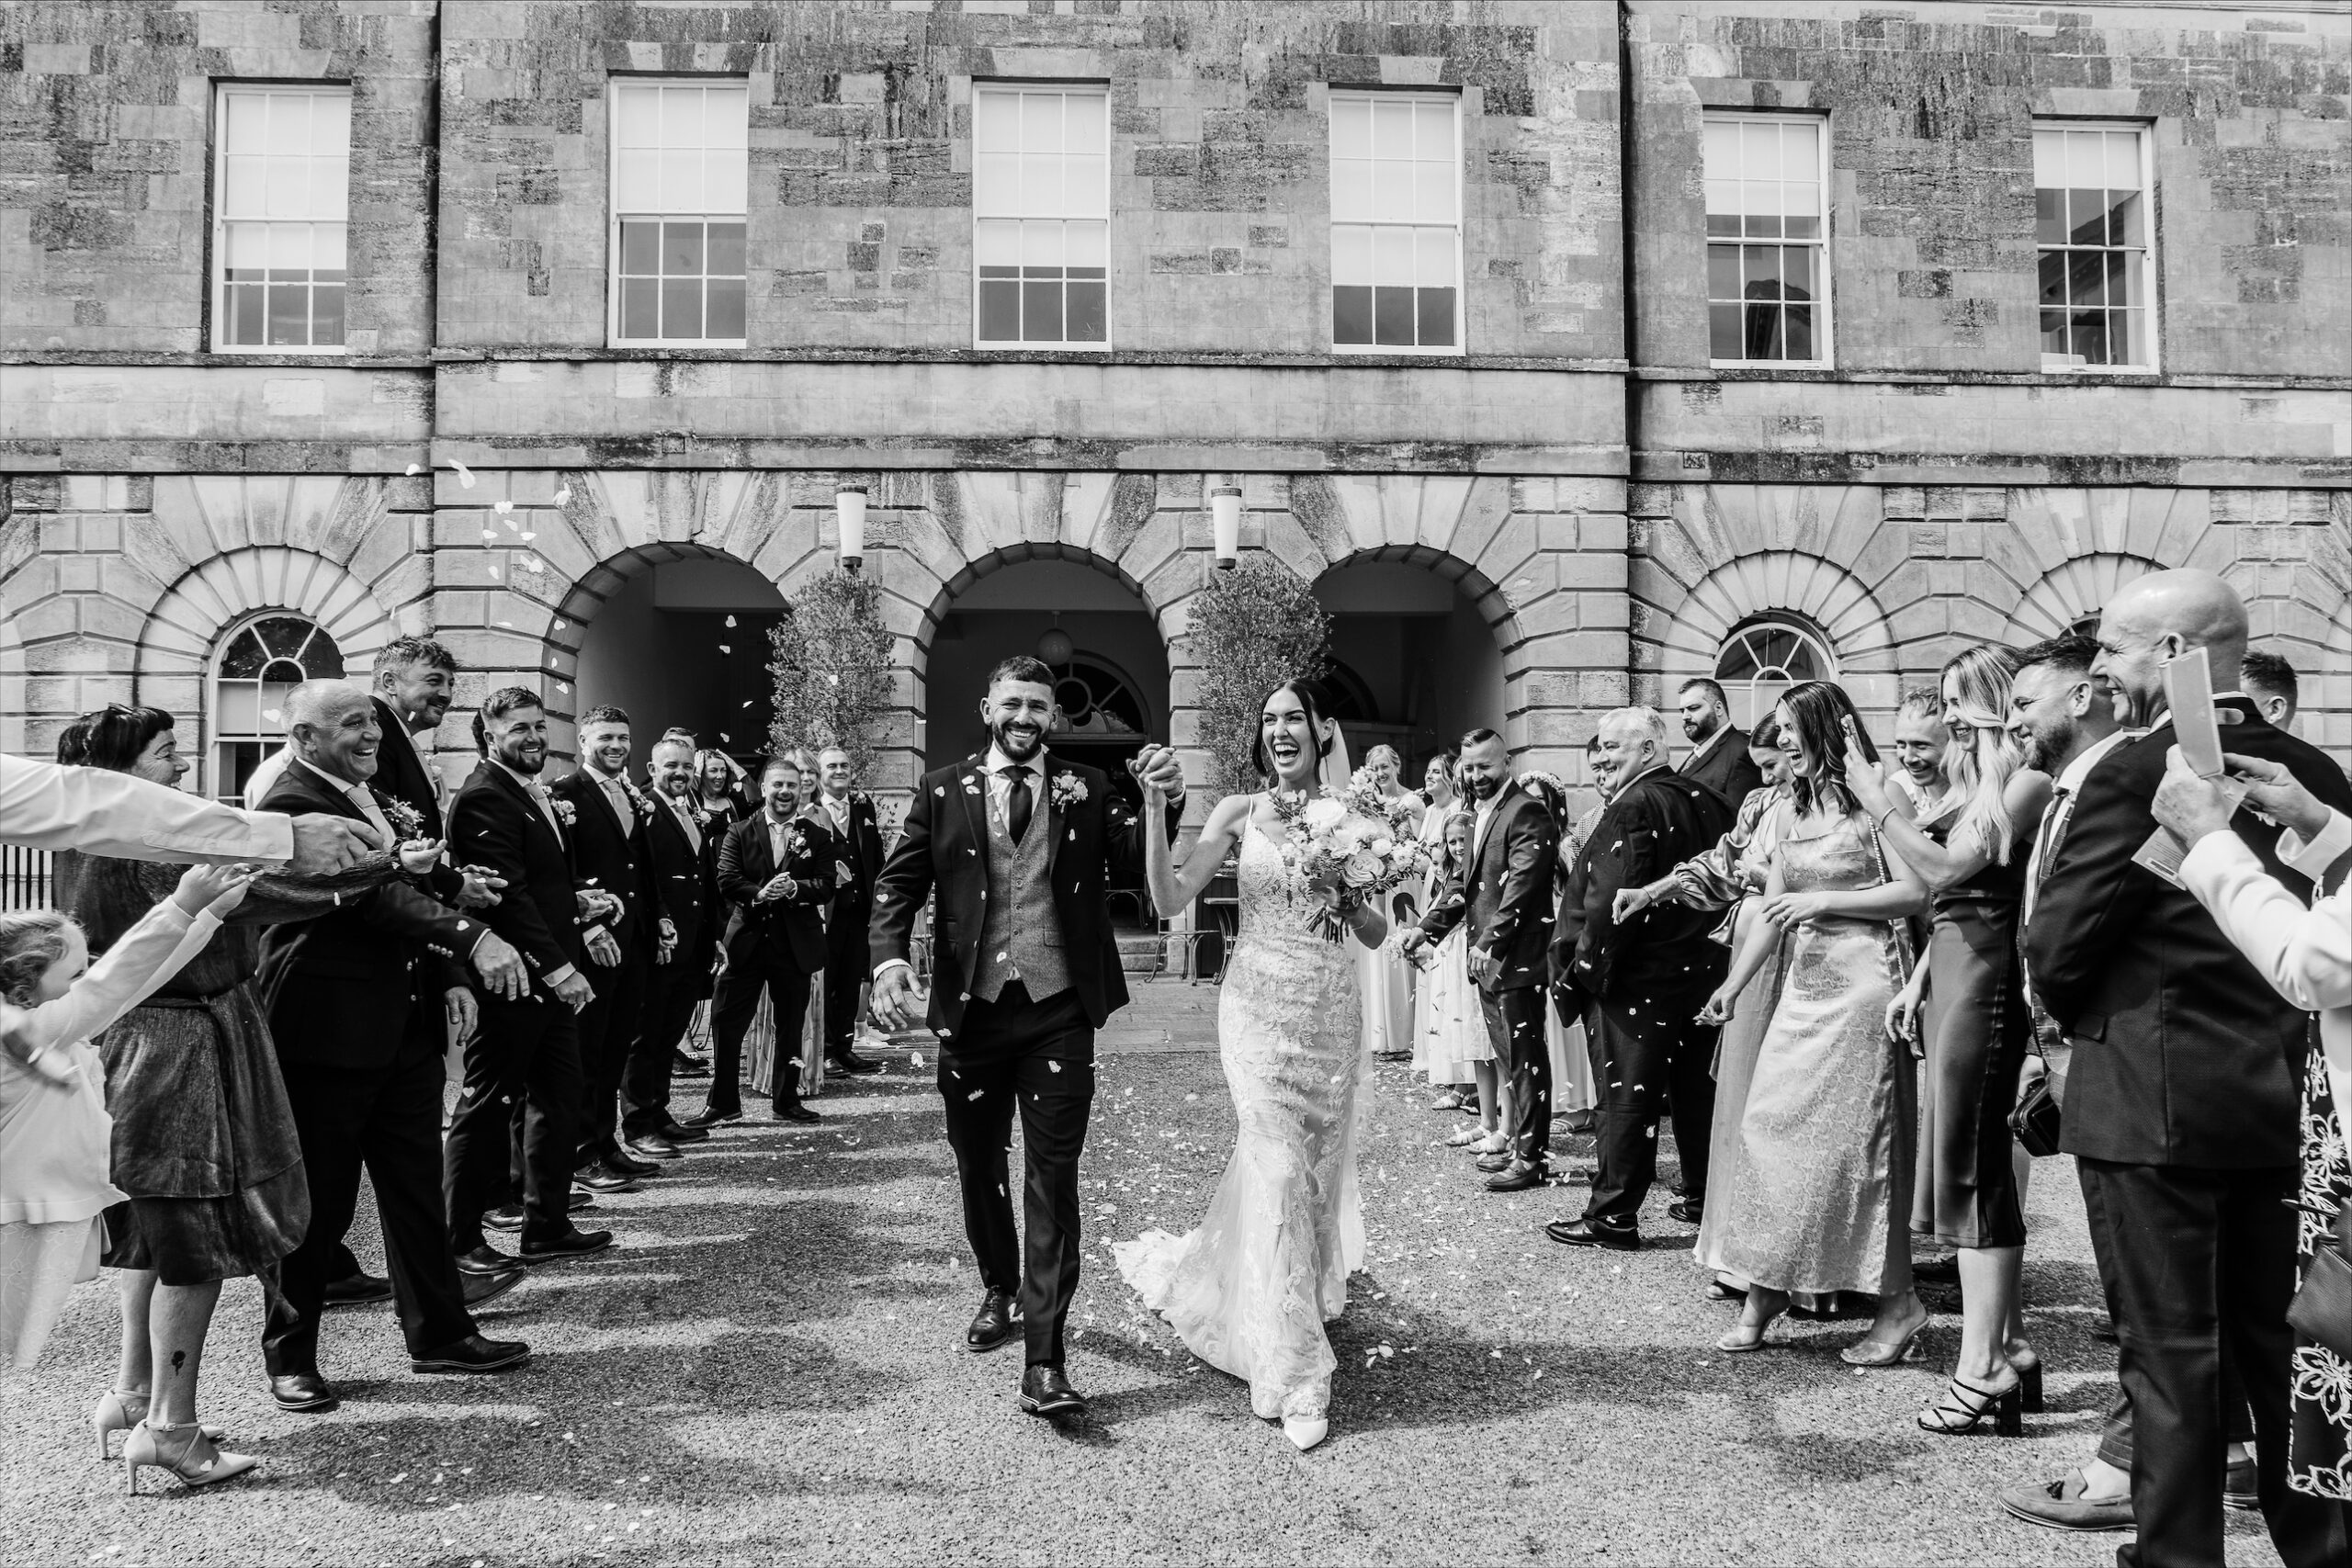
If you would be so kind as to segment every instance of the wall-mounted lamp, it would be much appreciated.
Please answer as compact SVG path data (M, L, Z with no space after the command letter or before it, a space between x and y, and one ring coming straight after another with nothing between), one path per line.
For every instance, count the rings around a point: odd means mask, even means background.
M841 564L844 570L854 573L860 570L865 551L865 528L868 500L868 489L863 485L842 484L837 490L835 500Z
M1214 488L1211 492L1215 564L1218 570L1231 570L1237 563L1242 504L1242 491L1238 486L1226 485Z

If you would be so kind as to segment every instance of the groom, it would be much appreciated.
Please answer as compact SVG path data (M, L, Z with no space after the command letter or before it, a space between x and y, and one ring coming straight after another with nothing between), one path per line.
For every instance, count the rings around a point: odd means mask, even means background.
M1063 1323L1080 1273L1078 1168L1093 1094L1093 1032L1128 998L1104 896L1108 865L1140 869L1146 841L1137 818L1114 803L1102 772L1049 758L1043 744L1054 715L1053 673L1036 659L1016 656L991 671L981 712L992 742L985 755L922 775L897 845L876 879L870 940L876 954L873 1013L886 1030L909 1028L918 997L908 953L916 915L935 886L933 971L926 1023L940 1041L939 1083L961 1187L967 1233L987 1292L966 1337L970 1350L996 1350L1024 1327L1027 1357L1021 1394L1023 1411L1046 1418L1083 1414L1084 1403L1064 1375ZM1169 793L1164 829L1172 840L1182 812L1182 776L1172 750L1148 746L1135 766L1141 779ZM1016 1101L1023 1134L1025 1250L1014 1224L1007 1159Z

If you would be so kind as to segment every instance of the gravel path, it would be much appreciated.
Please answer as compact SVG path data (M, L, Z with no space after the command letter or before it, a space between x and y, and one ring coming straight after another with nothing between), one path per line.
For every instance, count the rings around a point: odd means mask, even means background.
M484 1330L534 1343L528 1368L489 1381L412 1377L386 1309L332 1314L322 1358L347 1403L326 1417L282 1415L260 1391L257 1289L231 1285L213 1335L204 1414L265 1461L265 1477L189 1495L123 1497L120 1469L94 1463L82 1417L112 1371L113 1298L103 1282L78 1295L38 1375L10 1383L0 1445L0 1564L1119 1562L2107 1563L2120 1537L2067 1537L2009 1522L1992 1499L2002 1485L2058 1473L2086 1451L2111 1388L2112 1351L2086 1332L2097 1292L2071 1170L2041 1161L2032 1193L2029 1289L2052 1406L2020 1440L1928 1438L1911 1423L1957 1345L1947 1298L1920 1364L1866 1374L1837 1361L1859 1324L1795 1325L1787 1348L1736 1359L1711 1350L1729 1312L1701 1299L1688 1230L1650 1207L1648 1247L1632 1257L1566 1253L1536 1228L1581 1204L1580 1190L1486 1195L1462 1155L1433 1145L1451 1123L1398 1066L1380 1069L1363 1177L1374 1255L1340 1331L1331 1440L1303 1457L1250 1414L1240 1384L1196 1363L1136 1306L1112 1268L1107 1243L1152 1224L1181 1229L1199 1215L1228 1151L1234 1120L1206 1034L1215 991L1158 984L1108 1036L1087 1172L1088 1271L1074 1313L1070 1374L1093 1403L1087 1423L1060 1431L1019 1414L1017 1351L977 1359L959 1348L976 1298L931 1076L894 1052L888 1074L827 1094L822 1129L731 1128L647 1190L600 1203L621 1245L599 1258L547 1269L491 1309ZM2233 1561L2275 1563L2255 1518L2233 1516Z

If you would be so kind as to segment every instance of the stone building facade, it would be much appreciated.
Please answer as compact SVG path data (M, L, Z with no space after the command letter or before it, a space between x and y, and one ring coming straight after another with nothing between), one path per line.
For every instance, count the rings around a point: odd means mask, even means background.
M43 752L65 717L110 699L168 706L220 794L271 672L234 649L256 615L322 630L352 670L398 630L430 631L465 661L461 701L517 680L542 688L561 722L623 689L707 702L720 654L649 653L647 616L751 612L837 559L836 489L868 488L867 558L899 642L897 705L878 720L883 789L969 743L961 680L1007 636L1125 617L1148 653L1114 656L1146 729L1196 742L1186 604L1211 578L1209 491L1241 488L1243 541L1330 590L1360 720L1412 748L1479 719L1572 779L1598 711L1694 675L1835 675L1877 714L1972 639L2030 640L2093 616L2116 583L2153 566L2210 565L2242 586L2261 641L2303 671L2306 736L2352 752L2352 26L2327 4L2074 6L1373 0L636 5L626 0L82 0L0 9L0 750ZM313 83L349 94L338 345L232 344L226 86ZM990 91L1101 97L1102 342L983 343ZM693 264L741 302L741 342L650 344L623 339L622 93L668 82L741 93L741 179ZM1820 205L1804 308L1828 351L1812 361L1725 363L1711 329L1711 233L1729 201L1797 209L1805 196L1717 196L1718 126L1815 127ZM2047 361L2036 134L2088 127L2140 150L2141 350L2125 368ZM1335 116L1429 103L1455 194L1414 284L1442 297L1435 344L1340 343L1351 196L1336 173ZM1069 193L1093 147L1064 130ZM461 705L440 745L466 750Z

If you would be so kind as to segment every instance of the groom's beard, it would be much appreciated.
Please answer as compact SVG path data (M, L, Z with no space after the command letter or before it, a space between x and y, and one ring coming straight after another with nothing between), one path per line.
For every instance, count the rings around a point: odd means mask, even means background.
M991 740L1006 758L1014 762L1025 762L1036 754L1044 745L1045 732L1041 726L1028 734L1015 735L1013 721L1005 721L990 728Z

